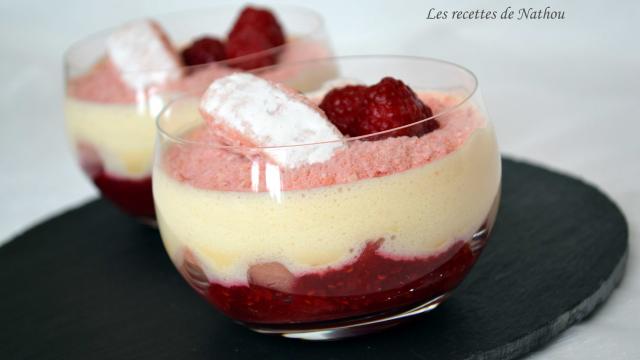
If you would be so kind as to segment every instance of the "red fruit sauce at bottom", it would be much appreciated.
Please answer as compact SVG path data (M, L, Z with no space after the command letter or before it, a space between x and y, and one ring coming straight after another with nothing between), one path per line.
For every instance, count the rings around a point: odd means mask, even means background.
M114 177L107 173L102 168L100 171L92 175L92 179L101 192L103 196L109 199L124 211L136 217L155 219L155 211L152 193L152 184L151 177L147 177L140 179L129 179Z
M181 270L191 285L216 307L232 318L246 323L261 324L281 324L310 323L378 314L424 303L451 290L461 281L478 257L479 251L474 252L467 241L458 241L443 252L436 255L421 258L397 259L387 257L378 252L383 241L369 242L355 261L342 267L321 272L304 274L295 278L291 290L286 292L253 284L228 286L208 282L199 266L193 263L192 257L186 257Z
M82 169L90 177L101 192L102 195L110 200L125 212L136 217L155 220L155 211L152 193L152 182L150 176L138 179L130 179L114 176L105 171L103 163L95 149L90 145L86 143L77 143L77 151Z

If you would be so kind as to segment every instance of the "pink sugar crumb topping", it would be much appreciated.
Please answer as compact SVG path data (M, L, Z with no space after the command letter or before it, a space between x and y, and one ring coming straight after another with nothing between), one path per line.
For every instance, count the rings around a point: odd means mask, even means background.
M73 77L67 81L67 95L78 100L108 104L135 104L139 96L151 96L151 92L163 93L168 92L184 92L199 97L215 79L228 75L238 70L220 63L213 63L188 69L186 76L162 86L155 86L147 93L138 94L127 86L121 79L115 67L106 57L98 62L84 74ZM330 56L330 51L323 43L307 40L290 39L279 57L279 63L293 63L311 59L324 58ZM260 76L276 82L284 82L298 75L298 67L276 67L267 71L261 72Z
M108 59L104 59L96 64L89 72L69 80L67 92L73 97L83 100L104 103L131 103L135 102L136 96L135 92L126 85L121 79L114 65Z
M419 97L431 107L441 125L439 129L421 137L393 137L375 141L350 141L348 146L337 151L330 160L320 163L305 165L292 169L279 168L281 186L283 190L305 189L347 183L368 178L379 177L412 169L442 158L462 146L474 130L485 125L485 120L478 110L467 104L449 112L442 114L444 109L448 109L462 101L460 97L439 93L422 93ZM192 142L209 142L205 144L172 146L165 154L164 163L165 171L173 178L198 188L225 191L266 191L265 171L268 164L258 153L250 159L246 156L215 145L220 144L219 140L209 127L201 126L187 135ZM257 182L252 177L252 166L254 174L258 170Z
M156 93L177 93L184 92L192 95L199 96L208 87L211 82L220 77L230 74L233 70L214 63L203 66L193 73L178 80L164 85L157 85L143 91L134 91L123 82L114 66L107 58L98 63L87 73L70 80L68 84L68 93L71 97L86 101L111 104L132 104L139 100L139 97L151 97Z

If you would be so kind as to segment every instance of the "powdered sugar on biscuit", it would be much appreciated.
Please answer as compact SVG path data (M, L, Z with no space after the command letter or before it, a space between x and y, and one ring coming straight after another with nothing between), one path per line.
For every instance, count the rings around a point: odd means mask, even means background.
M182 77L181 63L177 53L171 44L166 34L156 22L149 20L143 20L126 24L112 33L107 40L107 51L110 61L118 71L122 80L129 87L135 90L142 90L154 85L161 85L178 79Z
M337 150L343 148L344 144L340 141L343 137L337 128L329 121L321 110L302 95L281 86L247 73L235 73L213 82L202 98L200 110L216 133L233 145L260 147L263 154L272 161L286 168L295 168L302 165L325 162L330 159ZM279 147L286 145L312 144L330 142L325 144Z

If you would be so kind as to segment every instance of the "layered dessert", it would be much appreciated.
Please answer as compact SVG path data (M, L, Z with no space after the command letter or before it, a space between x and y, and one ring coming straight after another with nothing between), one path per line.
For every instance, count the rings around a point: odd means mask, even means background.
M68 130L73 140L83 169L93 180L104 196L132 215L152 219L154 215L150 178L155 131L154 118L170 98L184 94L201 95L214 79L239 70L248 70L271 66L260 75L302 90L316 87L328 77L333 76L333 68L320 68L304 73L290 69L286 71L278 68L280 64L330 56L330 51L324 38L310 34L288 33L274 13L265 9L246 6L235 19L229 18L230 27L227 36L204 35L186 42L174 42L157 21L143 20L127 24L113 31L98 44L88 41L71 50L67 57L68 76L65 109ZM104 47L106 54L91 64L84 64L86 53ZM180 28L189 28L189 23Z
M493 129L479 109L459 93L413 90L402 81L387 77L372 85L356 84L344 85L307 97L283 86L246 74L233 74L214 81L199 102L175 104L159 119L160 149L154 170L153 185L160 231L169 256L192 287L225 314L256 329L309 328L365 318L389 316L445 297L463 278L477 258L491 230L497 208L500 183L500 160Z

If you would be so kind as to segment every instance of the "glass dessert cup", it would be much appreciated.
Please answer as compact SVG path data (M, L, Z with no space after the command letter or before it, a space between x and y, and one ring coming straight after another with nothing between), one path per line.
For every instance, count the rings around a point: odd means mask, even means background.
M160 232L169 257L189 284L216 308L253 331L312 340L337 339L387 328L438 306L466 276L489 238L499 204L501 165L495 135L482 103L474 74L452 63L426 58L387 56L364 56L315 60L285 66L302 70L330 66L339 70L334 80L307 94L312 101L318 102L330 87L350 79L371 85L387 75L405 81L433 111L434 116L403 127L369 135L315 144L287 144L269 148L270 153L293 157L329 146L345 146L328 160L292 169L270 163L261 154L266 148L228 146L215 139L198 111L199 99L187 96L172 101L157 117L158 135L153 173L153 189ZM420 127L435 118L441 128L420 137L395 136L400 129Z
M258 58L275 54L279 63L262 75L281 82L288 83L297 88L315 87L327 77L334 76L332 69L320 69L308 74L279 71L277 65L309 59L328 57L331 53L321 16L309 10L290 6L277 6L272 8L286 33L286 41L284 45L249 55L202 65L184 66L178 70L152 69L136 74L128 71L127 75L156 75L172 79L177 71L182 78L164 84L135 89L128 88L121 80L120 75L106 59L107 40L114 29L110 29L90 36L72 46L65 54L65 118L69 137L84 173L92 180L103 196L127 213L149 223L156 222L151 187L151 176L155 131L155 117L171 98L183 92L196 96L203 92L212 80L235 70L233 66ZM166 32L178 51L198 37L206 35L224 36L238 15L242 6L220 6L208 9L183 12L153 18Z

